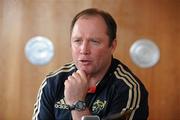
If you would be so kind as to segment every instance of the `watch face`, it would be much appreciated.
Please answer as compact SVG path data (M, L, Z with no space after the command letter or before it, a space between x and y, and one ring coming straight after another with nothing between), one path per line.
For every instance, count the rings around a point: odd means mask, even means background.
M86 108L86 103L83 101L78 101L75 105L75 109L78 110L85 110Z

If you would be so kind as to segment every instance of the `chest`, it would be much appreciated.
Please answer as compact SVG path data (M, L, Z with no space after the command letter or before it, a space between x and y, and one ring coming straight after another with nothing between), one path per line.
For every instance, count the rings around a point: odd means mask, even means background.
M86 99L86 103L88 107L93 115L103 116L107 114L109 109L111 106L112 100L112 96L113 94L108 90L104 90L101 92L87 94ZM55 118L59 120L69 120L73 119L71 117L71 113L68 109L63 98L64 94L60 95L55 104L54 107Z

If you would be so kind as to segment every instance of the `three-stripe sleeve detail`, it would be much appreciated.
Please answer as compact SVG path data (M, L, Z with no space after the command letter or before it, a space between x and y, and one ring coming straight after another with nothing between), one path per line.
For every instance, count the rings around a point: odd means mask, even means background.
M41 103L40 102L42 94L42 91L43 89L47 83L46 78L42 83L39 89L37 97L37 100L34 106L34 111L32 120L33 119L34 120L38 120L38 115L40 111L40 105Z
M37 99L34 105L34 110L32 120L38 120L38 116L40 111L41 105L40 101L41 103L41 97L43 92L43 88L45 87L47 83L47 79L55 76L60 73L65 72L69 72L75 69L75 68L74 64L67 64L65 65L56 71L52 73L51 73L48 75L46 77L43 81L41 85L40 86L37 96L37 98L35 99Z
M128 100L125 108L123 108L120 114L122 114L128 110L132 110L131 117L130 115L130 120L132 120L133 117L136 110L139 106L141 94L140 92L140 88L139 84L131 73L123 68L123 66L119 64L115 72L114 73L117 78L121 80L123 80L124 83L129 87L129 91Z

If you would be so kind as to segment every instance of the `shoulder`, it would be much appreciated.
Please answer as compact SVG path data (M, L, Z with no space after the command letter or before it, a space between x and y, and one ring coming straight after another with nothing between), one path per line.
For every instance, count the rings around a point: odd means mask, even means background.
M70 63L68 63L64 65L58 69L54 71L49 73L46 75L46 79L47 79L60 76L63 75L65 75L71 73L76 70L75 64L72 62Z
M75 65L73 64L75 63L68 63L64 65L58 69L52 72L51 72L45 76L45 77L41 84L40 88L45 90L46 91L51 91L53 94L57 92L62 86L63 84L64 86L64 82L70 74L72 74L76 69Z
M133 110L132 115L132 117L138 108L138 111L144 110L146 113L147 110L145 110L144 109L149 107L147 107L148 105L147 101L148 97L148 93L144 85L136 75L124 64L118 60L114 60L116 61L116 66L113 72L114 77L115 79L114 84L116 85L116 89L118 93L120 100L123 99L124 103L124 106L121 112L123 113L128 110Z
M122 82L126 85L130 87L128 88L136 87L137 87L137 88L141 86L145 87L144 86L143 84L138 77L128 68L125 64L120 61L116 59L115 58L116 66L116 67L114 71L113 72L114 75L117 80Z
M130 96L134 96L138 103L139 103L140 100L142 96L147 96L148 93L144 85L138 77L124 64L118 60L115 61L119 64L116 64L116 68L113 73L116 80L115 81L117 82L115 82L117 86L122 86L117 88L122 90L124 87L124 90L128 91L128 92Z
M57 86L62 85L69 75L71 75L75 70L76 72L76 68L74 64L75 63L68 63L64 65L58 69L52 72L51 72L45 76L45 78L43 82L47 84L49 86L53 86L53 87Z

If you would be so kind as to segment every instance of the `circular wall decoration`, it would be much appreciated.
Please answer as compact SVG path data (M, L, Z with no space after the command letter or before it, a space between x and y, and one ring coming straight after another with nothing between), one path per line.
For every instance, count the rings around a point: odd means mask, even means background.
M49 63L53 57L54 55L54 47L52 42L48 38L41 36L37 36L32 38L26 43L25 48L25 53L26 57L29 61L31 63L35 65L45 65Z
M130 56L133 62L138 66L144 68L148 68L153 66L159 61L160 57L160 52L158 47L152 40L146 39L141 39L136 41L135 41L130 48Z

